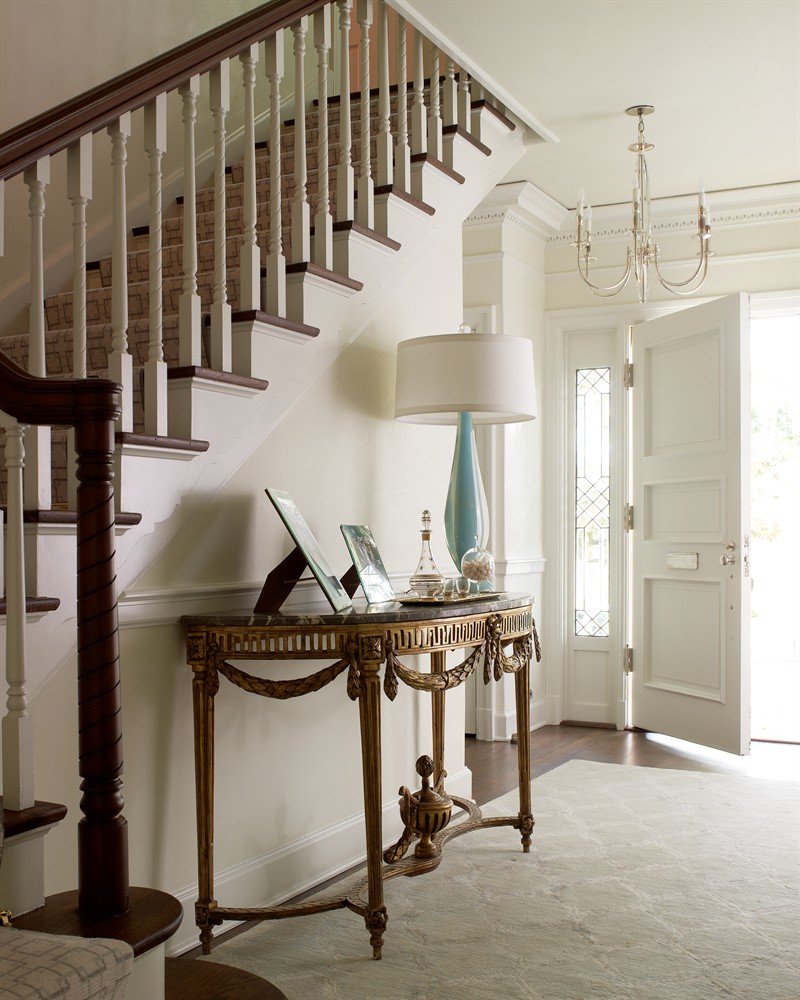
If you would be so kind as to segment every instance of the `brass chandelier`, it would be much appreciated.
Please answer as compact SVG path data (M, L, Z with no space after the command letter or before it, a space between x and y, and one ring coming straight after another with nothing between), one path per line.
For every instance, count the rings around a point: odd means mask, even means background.
M589 277L590 263L596 260L591 254L592 216L591 204L584 209L584 192L580 190L577 210L576 241L578 270L584 282L595 295L608 297L620 293L633 274L638 286L640 302L647 302L649 274L651 264L662 287L677 295L689 295L699 290L706 278L710 251L710 220L705 193L701 185L698 200L697 238L700 244L699 261L695 272L684 281L673 282L664 277L659 266L659 245L652 240L649 181L645 153L653 149L653 145L645 141L643 117L655 111L652 105L636 105L626 109L626 114L638 117L637 141L627 146L637 157L633 188L631 233L634 246L628 246L626 253L626 269L619 281L607 287L594 284Z

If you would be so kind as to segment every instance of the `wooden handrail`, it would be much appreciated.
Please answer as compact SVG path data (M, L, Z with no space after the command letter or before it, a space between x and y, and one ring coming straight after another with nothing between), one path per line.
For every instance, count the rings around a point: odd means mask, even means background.
M121 386L113 382L100 379L71 380L42 378L31 376L0 351L0 409L25 425L73 425L86 420L115 420L121 412Z
M238 54L250 43L262 39L324 5L324 0L273 0L266 4L167 52L5 132L0 137L0 180L15 175L44 156L63 150L83 135L100 130L128 111L136 110L160 93L174 89L193 75L202 73L216 65L224 58Z

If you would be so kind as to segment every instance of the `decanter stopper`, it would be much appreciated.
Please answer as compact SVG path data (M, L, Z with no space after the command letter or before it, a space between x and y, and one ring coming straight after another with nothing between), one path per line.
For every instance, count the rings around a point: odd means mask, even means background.
M416 569L410 580L410 588L422 597L433 597L440 596L444 589L444 579L439 571L432 554L430 543L431 533L431 516L429 510L423 510L421 520L421 528L422 544L420 556Z

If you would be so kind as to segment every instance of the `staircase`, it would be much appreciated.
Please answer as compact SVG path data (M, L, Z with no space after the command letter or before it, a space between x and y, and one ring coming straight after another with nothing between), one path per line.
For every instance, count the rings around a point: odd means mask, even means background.
M0 179L24 175L31 227L30 318L27 332L0 331L0 349L21 368L42 381L108 378L122 386L113 442L114 522L106 525L119 593L137 579L175 531L173 513L188 494L213 495L376 315L410 270L437 249L539 136L472 81L471 67L457 66L438 40L427 39L383 2L278 0L116 81L117 88L74 102L0 137ZM73 430L56 420L26 433L23 448L16 422L26 422L0 394L9 461L3 477L7 556L9 712L4 720L3 784L12 834L35 804L27 700L76 648L64 648L64 630L82 611L70 595L25 629L25 603L64 591L64 567L75 566L75 532L81 534ZM65 278L45 270L42 235L48 180L61 170L72 214L72 273ZM107 255L88 261L86 209L92 193L92 161L105 156L112 189L107 215ZM182 193L175 197L161 175L168 125L167 94L177 89L183 135ZM143 134L149 176L127 170L133 134ZM255 69L269 80L269 113L255 116ZM198 101L200 73L208 73L209 106L203 111ZM233 67L241 65L241 101L231 101ZM42 885L34 894L33 913L45 914ZM316 67L316 91L307 88L309 58ZM196 153L197 135L214 135L209 146ZM229 108L241 105L242 118L233 121ZM119 665L104 664L113 682ZM203 113L212 128L197 129ZM30 848L41 856L42 837Z

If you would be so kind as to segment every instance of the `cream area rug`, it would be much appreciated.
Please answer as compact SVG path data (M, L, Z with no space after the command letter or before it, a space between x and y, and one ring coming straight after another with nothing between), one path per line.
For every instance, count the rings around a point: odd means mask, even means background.
M508 827L477 831L449 843L437 871L413 879L395 878L384 884L389 918L381 960L373 962L362 918L345 910L263 924L215 948L210 959L259 974L279 987L290 1000L762 1000L794 1000L800 996L800 895L798 891L800 784L710 773L571 761L533 781L533 809L536 821L530 855L521 853L518 833ZM484 807L485 815L517 812L513 792Z

